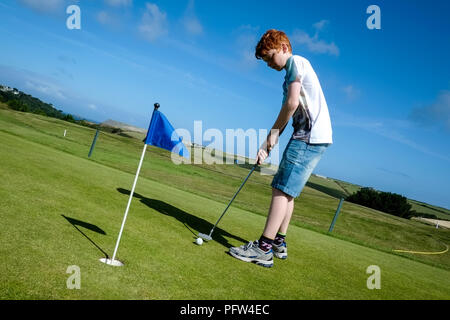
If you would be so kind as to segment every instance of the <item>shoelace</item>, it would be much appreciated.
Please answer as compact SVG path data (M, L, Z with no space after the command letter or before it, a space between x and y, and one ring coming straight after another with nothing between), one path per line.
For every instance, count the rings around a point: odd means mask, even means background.
M250 249L254 244L255 243L251 241L249 242L245 245L243 249L246 250Z

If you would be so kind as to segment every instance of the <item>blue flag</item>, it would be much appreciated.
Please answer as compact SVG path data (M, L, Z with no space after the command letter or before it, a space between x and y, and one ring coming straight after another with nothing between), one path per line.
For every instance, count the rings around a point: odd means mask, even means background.
M181 156L185 157L190 159L189 152L178 135L173 127L164 115L159 110L154 110L147 134L147 135L144 141L146 145L151 145L162 148L169 151L173 152Z

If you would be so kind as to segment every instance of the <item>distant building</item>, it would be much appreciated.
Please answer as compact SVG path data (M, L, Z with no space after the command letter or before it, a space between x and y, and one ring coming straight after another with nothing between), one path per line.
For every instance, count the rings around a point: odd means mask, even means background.
M18 95L20 92L17 90L8 86L5 86L1 85L0 87L0 91L7 92L11 92L15 95Z
M4 85L0 86L0 90L4 92L8 92L13 91L13 88L12 88L8 86L2 86Z
M327 180L328 178L325 176L320 175L316 174L314 175L317 177L322 178Z

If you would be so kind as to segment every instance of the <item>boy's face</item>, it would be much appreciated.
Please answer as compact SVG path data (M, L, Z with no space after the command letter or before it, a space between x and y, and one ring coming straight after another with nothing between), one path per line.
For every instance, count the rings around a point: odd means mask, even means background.
M277 50L278 49L272 49L268 51L266 56L262 58L267 64L268 66L269 67L275 70L280 71L285 67L287 61L292 54L290 52L284 44L282 44L282 48Z

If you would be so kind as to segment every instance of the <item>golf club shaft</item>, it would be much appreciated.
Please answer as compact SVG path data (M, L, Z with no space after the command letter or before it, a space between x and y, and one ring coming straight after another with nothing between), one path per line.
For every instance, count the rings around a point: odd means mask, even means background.
M211 230L209 236L211 236L215 228L222 218L226 212L237 195L243 187L246 182L255 169L257 165L256 163L252 168L250 172L241 185L235 194L222 214L219 218L216 223Z

